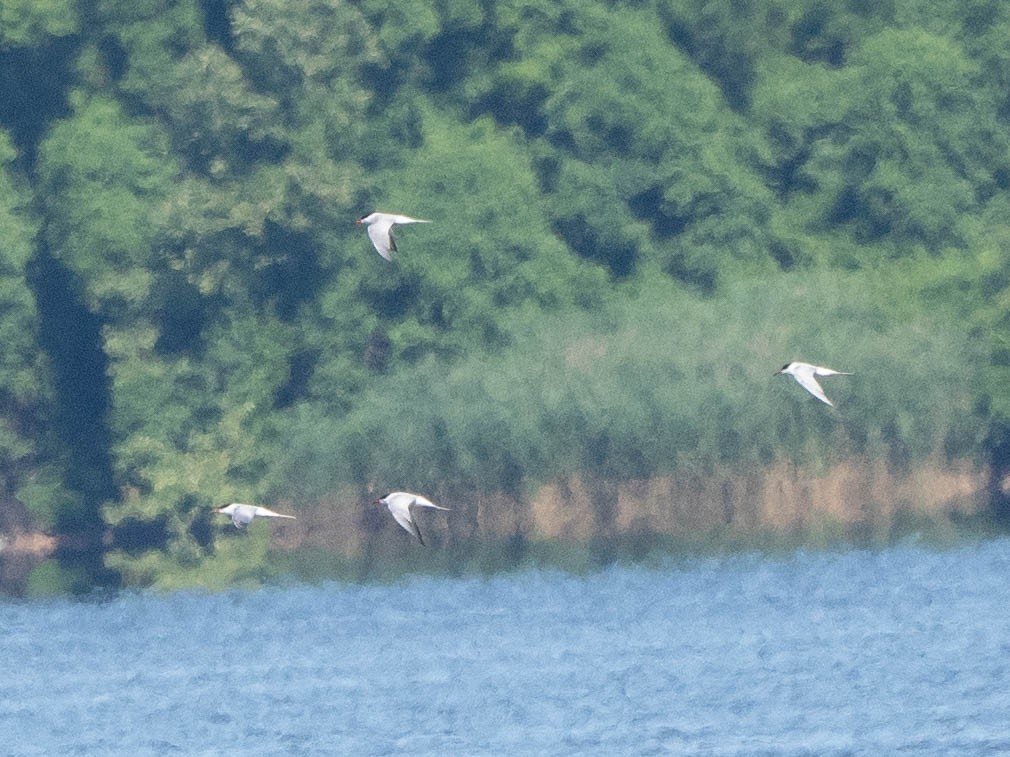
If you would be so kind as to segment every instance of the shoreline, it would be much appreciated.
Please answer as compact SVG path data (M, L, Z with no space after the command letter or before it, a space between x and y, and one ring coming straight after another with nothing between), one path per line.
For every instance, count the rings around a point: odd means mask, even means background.
M816 524L833 524L839 528L886 528L899 518L941 522L982 517L990 507L990 470L964 461L932 461L903 470L891 470L885 462L850 459L829 465L803 467L781 461L760 469L742 470L729 466L701 472L659 475L644 479L614 482L581 472L540 486L524 498L498 492L453 496L453 490L432 493L433 501L444 502L455 511L446 519L425 518L425 534L447 544L503 541L519 535L528 542L583 541L621 536L683 539L718 531L738 537L771 533L794 534ZM347 560L368 552L396 527L362 504L368 498L349 486L328 500L302 509L297 520L274 531L272 547L280 552L304 547L330 551ZM296 503L284 502L285 506L297 510Z
M919 530L939 533L963 523L985 524L992 514L990 470L967 462L932 460L896 471L882 461L849 459L829 465L799 466L783 461L757 469L738 469L728 465L711 470L614 482L581 472L537 487L525 498L496 493L454 497L451 489L438 493L437 501L448 502L455 511L444 518L426 518L422 526L429 548L418 550L385 514L363 504L362 492L349 487L333 495L333 500L301 508L285 503L299 518L272 528L269 563L298 575L332 573L346 576L391 575L440 566L451 572L467 566L488 573L528 561L580 565L607 560L607 555L631 556L680 551L685 548L746 549L748 545L824 546L830 543L884 543L897 534ZM93 549L74 536L62 537L21 529L0 536L0 588L10 593L24 583L34 568L57 555Z

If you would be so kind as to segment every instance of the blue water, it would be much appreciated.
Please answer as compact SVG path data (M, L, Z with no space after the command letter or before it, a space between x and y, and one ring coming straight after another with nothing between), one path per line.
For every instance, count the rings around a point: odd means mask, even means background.
M532 570L488 579L418 578L391 585L322 584L223 593L129 594L101 604L65 600L0 603L0 752L8 754L409 754L413 755L590 754L979 754L1010 751L1010 539L936 551L908 545L887 550L695 559L658 569L615 567L586 577Z

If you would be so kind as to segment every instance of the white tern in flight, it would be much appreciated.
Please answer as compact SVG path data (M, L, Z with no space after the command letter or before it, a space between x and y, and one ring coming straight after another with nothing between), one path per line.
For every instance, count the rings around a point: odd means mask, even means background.
M230 516L234 525L238 528L242 528L250 523L257 517L294 519L295 516L279 514L264 507L238 503L233 503L226 506L215 508L213 512L223 514Z
M426 507L440 510L449 511L449 508L439 506L422 496L406 492L393 492L381 498L375 500L375 504L385 505L399 525L407 531L418 538L419 542L424 546L424 542L419 529L413 517L415 507Z
M357 224L366 225L368 235L379 255L388 261L392 261L392 252L396 252L397 248L393 232L393 226L399 224L430 223L430 221L402 215L375 212L355 220Z
M837 371L829 368L817 366L807 363L794 361L787 364L773 375L786 374L790 375L805 389L815 397L830 406L835 406L828 398L814 376L824 377L835 375L853 375L849 372Z

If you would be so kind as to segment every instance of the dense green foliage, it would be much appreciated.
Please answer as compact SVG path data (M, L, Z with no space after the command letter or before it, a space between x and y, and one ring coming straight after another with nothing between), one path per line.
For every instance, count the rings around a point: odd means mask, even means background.
M558 1L178 0L167 2L6 2L0 12L0 271L0 334L0 481L46 531L104 535L104 564L127 583L223 584L261 572L268 544L260 535L238 547L208 510L229 501L281 502L300 512L323 506L357 511L372 490L422 489L466 509L473 493L504 492L520 501L542 483L581 471L613 481L788 460L815 465L848 456L882 457L899 468L933 458L1010 463L1010 90L1010 5L993 0L964 3L725 0ZM828 386L840 409L832 412L771 372L794 357L856 372ZM434 220L402 231L395 263L380 260L353 219L375 209Z

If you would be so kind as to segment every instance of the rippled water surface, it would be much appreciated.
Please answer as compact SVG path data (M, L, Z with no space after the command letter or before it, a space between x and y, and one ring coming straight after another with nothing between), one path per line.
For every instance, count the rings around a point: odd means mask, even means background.
M1007 702L1010 691L1010 540L997 540L941 551L906 546L877 552L797 553L786 557L748 556L676 562L661 570L620 566L586 576L529 571L488 579L417 578L391 585L322 584L213 594L125 595L104 603L65 601L0 603L0 731L8 754L508 754L978 754L1010 751Z

